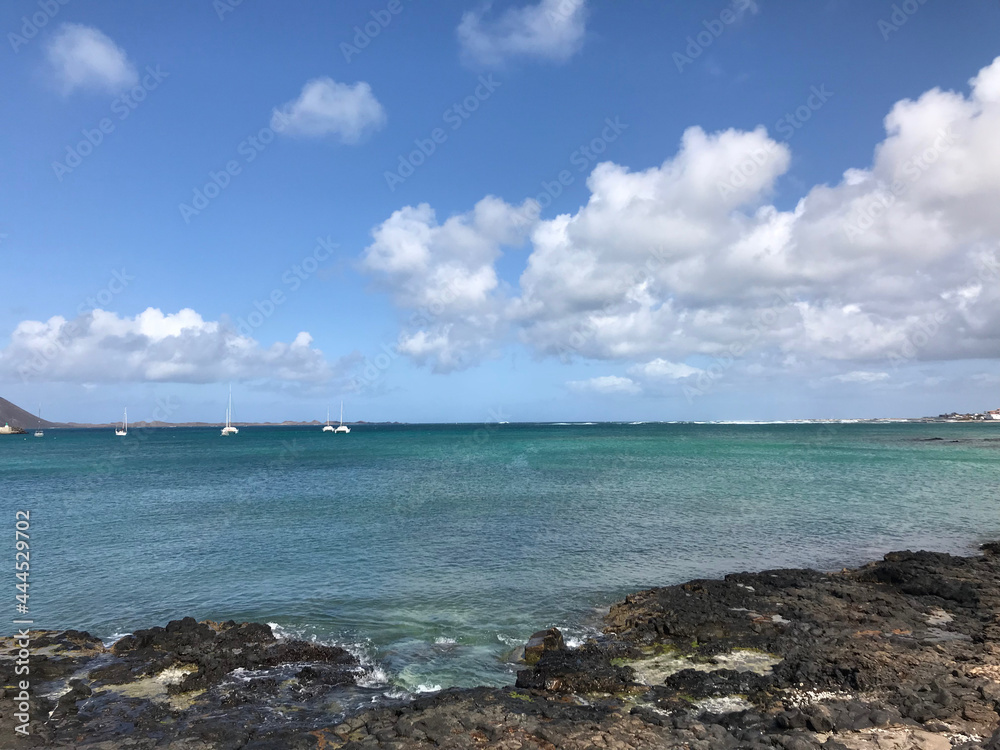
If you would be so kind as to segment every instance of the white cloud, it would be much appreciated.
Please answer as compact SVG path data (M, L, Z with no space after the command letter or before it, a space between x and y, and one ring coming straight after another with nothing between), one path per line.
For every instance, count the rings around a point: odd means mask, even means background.
M737 339L745 321L734 319L752 305L773 304L775 284L783 279L785 262L772 251L787 240L792 219L767 206L746 214L742 209L760 202L791 159L787 147L769 140L763 127L748 133L731 130L711 135L693 127L684 134L679 153L659 166L637 173L609 162L598 165L589 178L590 201L574 215L565 215L542 223L533 234L534 250L521 277L521 295L517 313L523 324L522 340L545 353L559 353L576 331L576 353L583 357L637 359L660 356L683 358L692 353L714 353L719 343L708 344L707 338ZM763 155L758 165L733 188L728 187L735 169L755 155Z
M629 368L628 374L634 377L651 380L674 382L690 377L699 375L705 371L682 363L675 363L661 358L657 358L649 362Z
M859 371L854 371L835 376L831 379L843 383L871 383L884 381L890 378L889 373L885 372Z
M814 186L789 210L781 210L768 201L791 159L789 147L770 138L764 129L707 133L695 126L684 133L678 152L660 165L638 172L610 162L598 164L588 179L590 198L577 212L530 223L532 248L517 288L500 294L496 273L499 239L465 271L478 282L469 284L456 275L454 296L493 299L488 324L466 317L460 338L487 352L511 328L536 354L620 362L633 383L644 386L687 372L672 364L693 358L717 363L722 372L794 371L798 377L822 373L821 361L856 363L842 371L873 372L916 361L1000 357L1000 180L1000 57L972 79L969 95L932 89L916 100L899 101L885 119L886 138L876 146L870 167L846 169L840 184ZM413 269L411 295L396 295L397 305L413 310L430 269L448 268L447 253L422 235L434 229L424 218L405 232L395 226L396 249L386 262ZM455 340L447 329L419 340L421 354ZM389 231L411 209L405 209L381 227ZM421 206L422 216L434 216L431 207ZM476 225L467 216L458 223Z
M601 376L582 381L568 381L567 386L573 391L579 393L620 394L638 394L641 390L639 385L627 377L613 376Z
M326 362L321 351L311 346L312 337L301 331L291 343L276 343L266 349L252 338L241 335L224 323L203 320L194 310L184 309L168 315L155 308L149 308L134 317L121 317L114 313L98 309L83 314L71 321L57 315L46 321L22 321L12 332L9 345L0 352L0 376L26 378L35 381L106 383L151 381L201 383L240 379L263 379L317 383L336 375L336 367Z
M290 135L315 138L332 137L346 144L356 144L367 134L384 126L386 119L385 111L373 94L370 85L364 81L351 85L339 83L327 77L322 77L306 83L299 97L276 109L272 115L271 126L275 131Z
M530 57L562 62L566 61L582 47L587 13L586 0L541 0L536 4L508 9L496 19L487 19L492 4L488 2L479 8L465 13L457 29L463 60L474 65L497 66L514 57Z
M641 393L652 395L663 393L665 386L674 386L682 380L704 374L704 370L681 363L676 363L660 358L630 367L627 372L628 377L618 376L601 376L582 381L570 381L566 384L576 393L620 393L633 395Z
M78 89L103 91L109 93L118 93L137 84L138 75L134 66L128 59L125 52L108 37L96 28L79 24L62 24L49 40L46 49L47 60L57 84L65 95Z
M491 196L480 201L471 212L451 217L439 225L434 210L427 204L400 209L373 231L374 242L364 251L362 267L376 278L379 285L388 290L399 307L413 311L404 325L396 348L420 363L429 363L439 372L464 368L492 354L507 325L509 304L494 267L503 246L521 245L537 214L537 206L529 200L517 208Z

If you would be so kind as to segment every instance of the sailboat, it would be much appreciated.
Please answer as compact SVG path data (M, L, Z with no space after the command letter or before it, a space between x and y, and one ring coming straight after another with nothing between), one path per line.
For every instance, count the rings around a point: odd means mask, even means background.
M34 437L44 437L44 433L41 426L40 412L40 408L39 406L38 415L38 427L34 433Z
M238 429L231 424L232 408L232 398L231 387L230 385L229 396L229 402L226 413L226 425L221 431L221 436L227 436L233 434L238 434Z
M128 427L127 420L127 406L124 411L123 420L121 428L115 430L116 436L126 436Z
M343 401L341 404L340 425L333 431L336 433L345 433L345 434L350 432L350 428L346 427L343 422Z
M329 406L327 412L327 419L325 424L322 429L323 432L335 432L334 427L330 424L329 411Z

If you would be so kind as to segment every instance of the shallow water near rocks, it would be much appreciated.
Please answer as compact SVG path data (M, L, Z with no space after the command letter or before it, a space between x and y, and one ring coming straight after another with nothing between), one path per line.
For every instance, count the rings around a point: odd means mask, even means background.
M666 424L356 426L348 436L332 436L314 428L242 428L237 437L222 439L215 428L150 429L117 440L109 431L47 430L44 439L0 438L4 483L0 511L9 519L20 509L31 510L31 612L37 628L79 628L105 639L188 615L201 619L274 622L292 636L349 646L367 659L369 686L398 694L451 686L511 684L517 667L506 656L534 631L554 625L566 629L568 642L580 642L593 632L605 607L634 590L736 571L805 566L834 569L909 547L966 553L1000 532L993 488L1000 485L1000 422L993 424L694 425Z
M168 687L173 684L181 683L187 674L197 671L196 665L187 664L185 665L176 665L153 675L120 685L110 685L106 688L109 692L119 694L127 697L149 699L157 702L169 704L173 709L177 710L189 707L194 699L205 691L190 691L186 693L174 696L168 695Z
M780 657L758 651L743 649L737 649L727 653L715 655L709 659L702 659L689 655L671 651L633 660L620 659L615 662L631 667L635 672L636 681L649 686L662 685L668 676L686 669L709 672L722 669L751 672L761 675L770 674L774 666L782 662Z

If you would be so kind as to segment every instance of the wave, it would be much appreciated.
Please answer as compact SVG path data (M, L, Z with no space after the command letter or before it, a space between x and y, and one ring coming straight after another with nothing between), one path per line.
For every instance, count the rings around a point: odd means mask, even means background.
M114 643L123 638L132 634L131 632L123 632L119 633L116 633L108 638L101 638L103 644L106 648L110 648Z
M310 632L307 626L297 627L288 627L272 622L267 622L277 640L302 640L325 646L333 646L343 648L358 660L359 666L355 669L356 683L359 687L375 689L385 687L391 684L390 676L385 669L372 654L373 647L370 641L345 642L328 639L322 639Z
M363 664L358 668L356 682L359 687L368 688L381 688L390 684L389 675L382 666L373 663L368 665Z

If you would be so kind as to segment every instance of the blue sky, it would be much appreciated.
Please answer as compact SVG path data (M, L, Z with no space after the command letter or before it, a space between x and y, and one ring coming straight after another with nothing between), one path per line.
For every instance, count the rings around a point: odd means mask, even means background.
M348 418L409 421L745 419L919 415L1000 407L1000 276L997 271L1000 152L991 125L1000 125L1000 8L994 3L775 2L610 3L593 0L426 4L410 2L289 3L194 0L168 3L9 2L0 10L3 138L0 186L0 395L55 420L111 421L125 402L136 419L151 418L159 398L173 421L222 419L227 386L232 381L238 420L322 419L327 404L346 400Z

